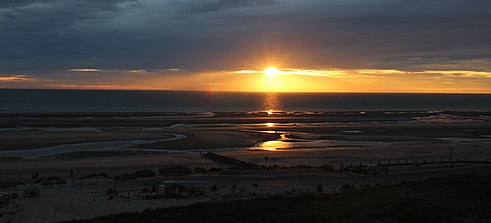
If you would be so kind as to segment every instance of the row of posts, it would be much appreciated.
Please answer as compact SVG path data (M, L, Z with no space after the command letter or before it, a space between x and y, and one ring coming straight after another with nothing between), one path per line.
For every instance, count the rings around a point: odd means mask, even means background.
M386 164L381 163L383 162L382 161L378 161L378 166L402 165L408 165L412 164L416 165L421 164L427 164L442 163L447 163L447 162L453 167L456 162L464 162L483 163L487 163L491 162L488 160L480 161L478 157L473 161L468 158L465 158L467 159L461 161L458 157L456 160L449 159L445 162L444 159L442 159L435 161L435 159L431 159L431 162L426 162L426 160L422 160L422 162L417 161L419 160L414 160L414 162L409 164L409 160L407 160L403 163L401 163L399 159L395 162L391 163L390 159ZM349 167L361 167L366 166L369 164L374 164L370 161L367 165L363 165L363 162L359 162L358 165L357 165L352 162L349 165ZM342 162L341 167L344 167L344 164Z

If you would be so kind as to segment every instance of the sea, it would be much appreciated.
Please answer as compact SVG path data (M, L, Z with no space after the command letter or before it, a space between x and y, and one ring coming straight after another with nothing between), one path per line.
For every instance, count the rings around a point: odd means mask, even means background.
M6 113L25 112L247 112L273 110L278 111L444 111L448 110L455 111L491 111L491 94L412 94L390 93L255 93L231 92L164 91L114 90L54 90L0 89L0 112Z

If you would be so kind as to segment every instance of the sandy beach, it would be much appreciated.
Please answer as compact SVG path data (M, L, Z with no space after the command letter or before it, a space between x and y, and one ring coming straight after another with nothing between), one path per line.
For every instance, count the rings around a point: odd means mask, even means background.
M323 112L311 113L279 112L274 114L258 113L210 113L204 114L182 113L173 114L161 113L113 113L19 114L0 114L0 156L2 160L0 174L2 180L15 180L12 176L23 179L30 176L33 169L48 175L54 171L58 174L74 168L83 173L93 172L98 167L109 168L105 171L151 167L160 162L168 162L185 165L198 166L210 162L198 156L200 151L211 151L249 162L262 162L265 156L276 157L278 164L291 165L317 165L328 164L337 166L341 163L363 161L375 161L393 159L432 159L447 158L450 145L457 156L473 158L491 158L491 152L488 148L491 141L490 114L485 112L443 112L439 113L417 112Z
M349 112L277 113L258 112L254 113L209 113L205 114L125 113L8 114L0 114L0 182L31 182L33 172L37 172L41 178L56 176L67 181L59 186L41 186L41 198L22 198L4 207L13 210L13 222L45 222L69 220L73 218L98 216L126 211L140 211L146 208L189 204L194 202L226 199L230 194L230 187L234 185L243 188L245 198L270 194L291 192L292 188L311 190L320 183L333 190L349 182L365 183L384 182L396 182L421 179L431 176L450 175L461 172L468 173L477 169L485 173L489 164L460 164L457 169L449 169L446 164L422 166L389 167L389 173L372 179L346 172L331 172L317 168L326 165L338 169L363 163L396 162L427 162L446 159L477 159L484 161L491 159L491 136L490 113L479 112ZM217 172L202 174L195 173L184 177L162 177L161 183L178 182L189 187L196 187L212 193L209 188L216 184L222 192L217 195L181 200L107 200L106 190L112 187L109 179L88 179L78 184L71 184L70 180L96 173L116 176L144 169L154 170L167 166L184 166L191 169L200 168L208 169L215 168L225 169L233 166L208 159L203 154L209 152L265 167L272 170L243 171L239 174L225 174ZM152 187L155 181L150 178L116 183L134 196L145 188ZM0 190L20 193L25 186L17 186ZM42 209L45 203L57 203L51 210ZM258 188L252 187L251 178L260 183ZM82 209L91 210L91 214L78 211Z

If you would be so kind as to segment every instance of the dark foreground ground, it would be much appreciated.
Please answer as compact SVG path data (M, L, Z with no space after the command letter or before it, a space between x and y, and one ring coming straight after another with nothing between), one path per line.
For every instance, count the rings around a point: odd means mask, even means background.
M98 223L151 222L288 222L491 222L491 176L462 175L451 177L425 180L397 185L383 185L369 186L359 189L355 189L347 185L343 188L342 192L334 194L316 193L290 197L275 197L227 202L223 203L197 203L189 206L150 210L146 210L141 213L129 213L107 216L88 220L74 221L79 223L92 222Z

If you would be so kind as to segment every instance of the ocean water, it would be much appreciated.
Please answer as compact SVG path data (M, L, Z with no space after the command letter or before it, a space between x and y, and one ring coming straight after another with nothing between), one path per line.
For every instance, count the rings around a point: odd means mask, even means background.
M126 91L82 90L34 90L0 89L0 112L242 112L272 110L291 111L430 111L453 110L484 110L491 111L491 95L479 94L379 94L357 93L254 93L220 92L163 91Z

